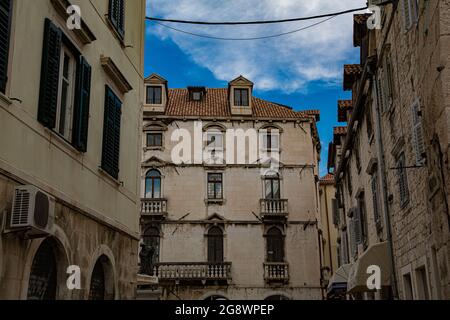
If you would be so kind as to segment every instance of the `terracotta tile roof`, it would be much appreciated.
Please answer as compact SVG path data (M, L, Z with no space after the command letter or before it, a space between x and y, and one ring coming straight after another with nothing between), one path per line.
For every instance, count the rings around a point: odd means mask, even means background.
M358 64L350 64L348 65L344 65L344 90L351 90L353 85L353 84L358 76L362 73L362 69L360 65Z
M352 100L339 100L338 103L338 121L341 122L347 122L347 113L348 111L353 109L353 104Z
M320 121L320 118L321 114L320 110L306 110L301 112L305 113L304 114L315 117L316 121Z
M339 127L334 127L334 135L346 135L347 133L347 127L345 126L337 126Z
M333 185L335 181L335 178L333 174L327 174L327 175L321 178L320 180L320 184L323 185Z
M202 101L193 101L189 99L189 94L187 89L168 89L168 95L169 97L166 112L166 116L179 116L219 117L231 117L228 96L228 88L208 88L207 92ZM289 107L267 101L252 96L253 117L257 118L261 118L304 119L312 116L305 111L301 112L294 111Z

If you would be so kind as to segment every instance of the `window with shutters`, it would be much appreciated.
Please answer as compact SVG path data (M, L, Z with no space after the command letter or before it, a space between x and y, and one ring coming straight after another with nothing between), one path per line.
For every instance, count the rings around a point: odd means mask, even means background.
M284 262L285 258L284 253L284 236L279 228L273 227L268 230L266 237L267 245L267 262L272 263L279 263Z
M122 103L109 86L106 86L105 104L104 111L103 145L102 156L102 169L112 177L118 180L119 170L120 142L121 118L121 113Z
M355 214L357 218L359 225L356 226L357 232L357 243L360 244L367 245L368 237L367 213L367 210L365 200L365 193L361 192L358 197L357 200L357 209Z
M376 172L372 177L371 181L372 197L373 206L374 218L375 223L378 231L380 231L382 226L381 219L381 211L380 200L379 191L378 176Z
M394 87L392 67L391 62L390 55L387 49L383 57L383 62L382 67L379 71L377 79L377 93L378 105L381 112L385 112L390 110L393 105Z
M41 72L40 90L38 112L38 121L48 128L52 130L62 137L80 151L87 152L91 75L91 68L85 59L76 48L55 24L50 20L46 19L45 24L44 37Z
M208 199L211 200L219 200L223 199L223 174L221 173L208 173Z
M108 14L109 20L114 29L121 40L123 40L125 35L125 0L109 0L109 12Z
M419 7L418 0L402 0L402 5L404 21L404 26L406 31L408 31L414 24L418 22L419 16Z
M56 115L56 122L55 131L67 140L71 142L72 134L72 130L75 94L76 61L75 57L66 45L63 44L61 48L59 75L59 82L58 97Z
M400 205L402 208L406 206L409 202L409 191L407 175L406 166L405 155L406 154L402 153L397 160L397 178L399 190Z
M11 16L13 0L1 0L0 3L0 92L5 93L6 89L6 85L8 77L9 44L10 40L11 24Z
M223 234L223 230L219 227L213 227L208 230L207 237L208 248L207 253L208 251L208 263L224 263L224 253Z
M411 107L412 126L412 130L413 142L416 155L416 166L422 166L425 164L426 156L426 152L425 145L423 128L422 121L422 117L420 105L420 101L418 98Z
M350 226L349 227L350 243L350 247L349 258L350 256L350 255L354 257L357 255L358 251L357 252L358 247L357 242L357 233L356 228L355 217L351 218L349 222Z

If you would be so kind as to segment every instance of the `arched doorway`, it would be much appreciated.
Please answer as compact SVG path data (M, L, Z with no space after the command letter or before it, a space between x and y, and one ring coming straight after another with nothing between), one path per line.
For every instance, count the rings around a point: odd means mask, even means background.
M90 286L89 293L89 300L112 300L114 297L114 277L110 261L105 255L101 255L98 259L93 269L91 276Z
M33 259L30 274L28 287L27 298L29 300L56 300L57 294L57 277L58 279L57 270L56 255L57 245L53 239L49 238L42 242Z

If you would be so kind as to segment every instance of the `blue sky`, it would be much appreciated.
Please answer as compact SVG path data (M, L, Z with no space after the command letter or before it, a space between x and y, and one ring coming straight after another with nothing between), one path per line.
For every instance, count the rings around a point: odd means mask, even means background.
M169 87L174 88L186 87L190 85L202 85L208 87L225 87L229 81L241 74L255 82L255 96L293 107L295 110L321 109L321 121L318 125L323 148L320 172L326 174L326 162L329 142L332 138L332 127L337 125L337 100L350 98L349 93L342 90L342 68L344 63L356 63L359 51L352 46L352 14L347 14L307 30L283 37L254 41L218 41L194 37L173 31L151 22L147 22L147 29L145 59L145 74L158 73L169 81ZM147 15L166 18L208 20L212 21L233 20L277 19L307 16L328 12L334 12L364 6L366 0L347 0L343 2L324 0L307 1L289 0L269 1L264 0L147 0ZM305 27L317 21L280 25L243 27L208 27L202 26L170 25L187 31L201 34L235 38L271 35Z

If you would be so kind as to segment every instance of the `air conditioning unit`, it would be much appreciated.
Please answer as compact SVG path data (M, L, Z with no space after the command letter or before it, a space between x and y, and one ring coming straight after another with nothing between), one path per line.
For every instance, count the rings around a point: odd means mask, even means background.
M36 237L49 235L53 232L55 205L55 199L37 188L29 185L21 186L15 188L12 211L11 214L10 227L12 230L19 229L27 229L27 235Z

